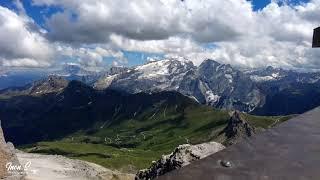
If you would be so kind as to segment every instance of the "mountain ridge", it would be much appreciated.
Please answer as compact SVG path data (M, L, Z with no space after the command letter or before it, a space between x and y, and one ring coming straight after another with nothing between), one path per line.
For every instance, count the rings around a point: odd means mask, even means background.
M93 87L98 90L110 89L111 90L122 91L131 94L143 92L148 93L166 91L176 91L195 100L201 104L209 105L216 108L230 110L238 110L254 114L265 115L285 115L302 113L315 107L320 105L320 92L316 89L320 89L320 73L316 72L305 73L277 68L269 67L262 69L247 71L241 71L227 64L221 64L213 60L208 59L204 61L198 66L194 66L191 61L175 59L164 59L166 60L152 61L143 65L131 68L121 67L112 67L105 73L103 77L96 80L91 79L90 83L81 77L81 81L91 86L95 82ZM27 85L23 87L9 88L0 91L0 98L9 97L15 95L29 94L37 96L59 90L56 88L45 85L41 87L40 84L45 82L55 77L57 84L62 83L61 92L69 81L63 83L64 79L70 79L62 76L50 76L46 78ZM304 104L304 108L300 108L300 104ZM276 99L282 99L280 102ZM271 107L278 107L277 109Z
M240 71L233 68L229 65L222 64L210 59L205 60L199 67L194 66L191 61L182 61L175 59L164 59L166 60L155 61L133 68L119 74L104 77L99 81L104 83L97 83L95 87L99 89L106 89L106 88L126 91L127 93L148 92L161 91L165 90L170 91L177 91L183 94L195 98L199 103L211 105L214 107L226 109L240 109L238 110L249 112L259 105L263 95L259 91L252 82L249 77Z

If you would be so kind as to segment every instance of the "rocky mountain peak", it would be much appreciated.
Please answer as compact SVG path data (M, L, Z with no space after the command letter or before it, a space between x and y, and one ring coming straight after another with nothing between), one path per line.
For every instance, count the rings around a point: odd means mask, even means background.
M232 78L231 74L235 74L241 72L231 68L233 67L229 64L221 64L213 60L209 59L208 59L203 62L203 64L202 62L198 68L199 73L207 77L208 78L220 76L218 77L225 77L225 74L228 79Z
M219 66L221 65L221 64L214 60L210 59L208 59L204 60L200 65L199 68L201 69L205 69L209 68L211 69L215 69Z
M52 75L47 78L39 81L37 81L31 86L29 94L34 95L38 95L61 91L68 86L69 81L59 76Z
M277 68L270 66L267 67L263 69L260 69L245 73L250 76L251 79L256 82L260 82L275 81L280 80L290 75L290 72L281 68Z
M253 136L255 133L255 129L249 125L249 123L244 119L239 111L234 111L228 122L228 123L227 127L223 130L227 138L228 143L233 144L237 142L238 142L239 139Z
M128 68L120 66L113 66L109 69L108 74L109 75L113 75L122 73L128 70Z
M68 85L69 81L60 76L52 75L51 75L46 78L26 85L22 87L16 88L8 88L1 91L0 90L0 95L9 97L26 95L37 96L38 96L50 93L60 92L64 90Z
M273 71L274 69L274 67L270 66L269 65L266 69L266 71Z

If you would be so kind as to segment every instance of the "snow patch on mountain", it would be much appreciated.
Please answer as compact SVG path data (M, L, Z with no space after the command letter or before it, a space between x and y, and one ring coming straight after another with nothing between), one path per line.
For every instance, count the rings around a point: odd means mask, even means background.
M110 85L114 79L116 79L119 75L120 74L116 74L112 75L108 75L105 77L98 80L94 85L94 87L97 89L101 89L98 87L105 86L110 86Z
M269 81L276 80L274 77L270 76L263 76L253 75L249 77L252 78L250 79L256 82L260 82Z
M167 63L171 60L162 60L164 61L159 61L151 62L147 64L140 66L134 69L142 74L137 78L143 79L144 78L155 78L159 76L162 76L169 75L169 73L168 66L171 64Z
M281 76L279 72L275 72L277 73L273 73L270 75L265 76L255 75L251 75L250 77L253 81L258 82L273 81L278 80L284 77L285 76Z
M231 84L233 82L233 78L231 74L225 74L225 76L228 80Z
M218 102L220 98L220 96L215 94L210 90L206 91L206 100L208 104L213 104Z

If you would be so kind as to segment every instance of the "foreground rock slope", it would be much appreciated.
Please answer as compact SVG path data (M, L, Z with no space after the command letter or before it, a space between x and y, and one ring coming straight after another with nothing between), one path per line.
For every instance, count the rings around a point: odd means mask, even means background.
M7 166L8 168L8 164L13 164L11 165L19 166L20 164L16 155L14 147L12 143L6 143L2 129L0 123L0 179L14 180L23 179L25 174L24 171L14 171L12 172L8 171Z
M162 156L163 157L159 160L152 163L151 167L147 169L141 170L137 173L135 179L140 180L146 180L153 179L164 174L173 170L178 169L189 164L194 161L197 160L204 158L208 156L224 149L225 148L222 144L214 142L207 142L209 143L204 143L196 145L185 144L183 145L178 146L171 154Z

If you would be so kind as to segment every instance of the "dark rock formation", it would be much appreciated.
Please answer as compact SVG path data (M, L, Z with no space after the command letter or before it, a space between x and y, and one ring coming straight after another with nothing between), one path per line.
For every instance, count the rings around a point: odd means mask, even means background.
M157 161L152 162L152 163L151 167L147 169L141 170L137 173L135 179L138 180L146 180L153 179L157 177L173 170L178 169L189 164L193 161L201 159L217 152L225 148L222 144L214 142L208 142L210 143L206 143L195 145L186 144L178 146L174 151L174 152L168 155L163 155L161 159Z
M231 117L226 128L223 131L227 139L227 143L225 144L229 145L237 143L240 139L248 137L250 137L256 133L256 132L255 128L250 126L246 120L242 117L240 112L235 110Z

